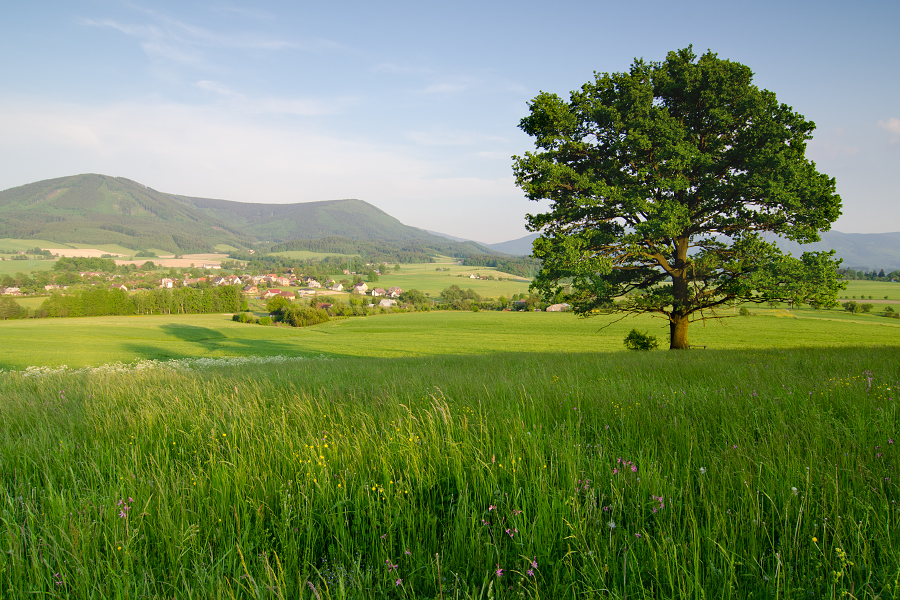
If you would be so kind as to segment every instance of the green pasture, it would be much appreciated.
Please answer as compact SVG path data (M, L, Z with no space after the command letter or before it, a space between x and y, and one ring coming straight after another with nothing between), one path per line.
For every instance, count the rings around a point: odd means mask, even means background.
M839 294L841 298L851 299L855 295L859 300L864 295L866 300L870 296L875 300L883 300L886 295L889 300L900 300L900 282L885 282L862 280L851 280L846 282L848 287Z
M345 257L352 256L357 256L338 253L325 253L299 250L297 251L292 251L274 252L270 255L299 260L314 259L320 259L332 256L341 256Z
M96 249L105 253L116 254L122 254L126 256L132 256L138 251L115 244L94 244L70 243L64 246L76 249Z
M302 329L234 323L228 315L182 315L0 321L0 368L21 370L29 366L94 366L116 361L129 362L141 359L169 359L193 357L259 356L401 357L551 352L567 353L624 352L622 340L633 327L657 336L665 348L668 338L668 323L651 317L625 318L602 316L584 320L569 313L478 312L436 311L415 313L398 313L341 319L313 327ZM840 311L819 311L819 315L802 315L781 310L764 314L694 323L688 333L691 344L717 349L877 346L900 346L900 320L871 315L845 315Z
M46 271L51 270L56 260L4 260L0 262L0 276L4 275L15 276L16 273L21 273L29 275L36 271Z
M76 246L46 240L6 238L0 238L0 249L5 250L29 250L36 247L43 248L73 248Z
M490 267L466 267L453 262L443 263L418 263L401 265L401 271L392 271L386 275L381 276L375 286L386 289L392 286L397 286L404 290L417 289L435 298L439 297L442 290L456 285L465 290L470 288L485 298L498 298L502 295L508 298L514 294L527 293L531 281L504 273ZM469 279L468 274L479 273L483 275L493 274L495 277L512 278L514 281L505 281L478 279ZM445 270L437 271L438 267Z

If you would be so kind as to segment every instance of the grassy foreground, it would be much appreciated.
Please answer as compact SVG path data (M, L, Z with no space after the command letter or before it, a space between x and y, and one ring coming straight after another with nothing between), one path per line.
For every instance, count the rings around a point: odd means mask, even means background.
M511 353L474 356L303 359L245 366L50 375L4 374L0 385L0 596L104 598L673 598L887 598L900 596L900 511L897 479L900 370L895 347L631 353Z

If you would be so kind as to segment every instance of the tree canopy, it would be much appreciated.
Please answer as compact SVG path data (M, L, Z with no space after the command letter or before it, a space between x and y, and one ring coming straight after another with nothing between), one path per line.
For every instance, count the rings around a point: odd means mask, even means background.
M659 314L670 321L670 348L688 348L687 329L692 320L719 316L716 309L735 301L765 302L776 300L833 305L838 288L834 253L804 253L800 258L782 254L768 233L803 243L814 242L840 214L841 203L832 178L820 173L804 154L815 125L776 99L775 93L753 86L751 69L708 52L698 58L690 47L669 53L664 62L635 61L627 73L598 73L565 101L555 94L542 92L529 103L530 114L521 120L519 128L535 138L536 151L513 157L516 181L530 200L550 200L548 212L527 215L528 229L542 234L534 243L533 255L544 263L532 286L547 298L562 293L577 313L587 316L608 310Z

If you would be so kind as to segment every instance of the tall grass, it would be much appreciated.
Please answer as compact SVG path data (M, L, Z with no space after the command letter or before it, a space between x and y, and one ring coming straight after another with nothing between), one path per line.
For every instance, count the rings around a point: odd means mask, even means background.
M621 354L510 354L392 359L334 359L223 369L41 376L5 375L0 385L0 588L1 597L156 598L513 598L829 597L882 598L900 596L900 550L897 475L900 372L895 349L799 350Z

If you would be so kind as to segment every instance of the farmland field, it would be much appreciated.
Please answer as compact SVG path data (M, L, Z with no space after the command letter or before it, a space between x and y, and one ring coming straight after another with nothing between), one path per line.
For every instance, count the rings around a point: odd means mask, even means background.
M51 270L56 260L37 260L33 261L27 260L5 260L0 262L0 276L6 275L13 276L17 273L31 274L32 272L40 270L46 271Z
M867 300L870 295L876 300L884 299L886 295L891 300L896 300L900 301L900 282L886 282L854 280L847 282L847 289L841 292L840 297L849 299L855 296L859 299L864 295Z
M609 352L623 350L622 340L633 326L666 340L668 326L663 320L646 317L618 320L612 317L579 318L569 313L478 312L439 311L427 313L391 314L335 320L319 326L301 329L234 323L228 315L139 316L25 320L0 322L0 368L21 370L29 366L94 366L115 361L130 362L142 359L160 360L195 357L299 355L341 357L395 357L488 354L511 352ZM850 315L841 311L809 311L817 313L803 318L784 310L767 310L770 314L693 324L689 333L691 343L713 349L867 346L900 346L900 320L873 315Z
M398 286L405 290L416 289L429 294L433 297L438 297L443 289L456 285L465 290L471 288L483 297L496 298L503 295L508 298L514 294L527 293L530 281L526 279L501 272L492 267L475 267L459 265L451 259L446 259L447 262L403 264L400 271L393 271L379 278L378 287ZM484 276L493 275L496 279L470 279L469 275L477 273ZM498 281L501 276L505 281Z
M301 260L312 259L320 259L331 256L351 256L346 254L334 253L324 253L309 251L297 250L299 251L290 251L276 252L270 253L274 256L278 256L286 258Z
M226 315L49 319L0 322L0 369L0 424L0 597L155 598L677 598L892 598L900 595L900 489L897 484L900 411L900 322L875 315L751 306L753 316L693 324L689 339L706 350L638 353L623 351L622 339L633 326L665 338L667 325L659 319L581 319L567 313L433 312L355 317L304 329L237 324Z

